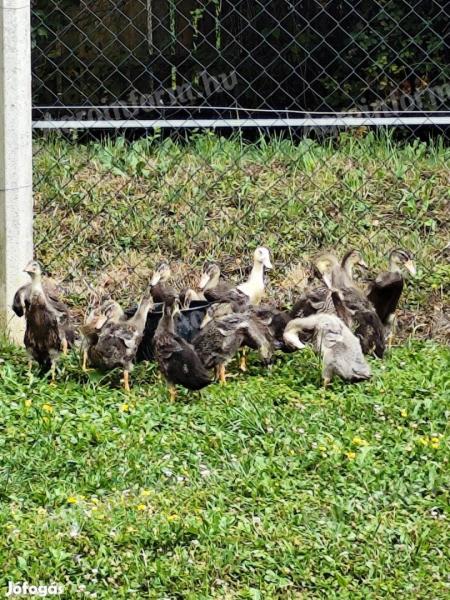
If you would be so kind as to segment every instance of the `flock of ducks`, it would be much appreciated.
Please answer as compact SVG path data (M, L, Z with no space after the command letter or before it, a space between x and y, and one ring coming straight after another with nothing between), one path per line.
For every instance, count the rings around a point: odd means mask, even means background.
M354 280L354 267L366 267L359 250L350 250L340 261L334 253L324 253L316 257L313 263L314 281L302 292L290 311L262 302L265 294L264 270L273 268L268 248L260 247L255 250L253 267L247 280L239 284L225 281L217 264L208 264L203 270L197 289L187 289L177 292L170 284L171 272L169 264L163 263L157 268L138 306L124 311L116 301L107 298L91 311L80 328L83 371L90 367L105 371L119 368L123 370L123 385L125 390L130 390L130 374L136 360L154 358L169 385L170 397L175 398L177 384L192 390L200 390L216 379L225 384L227 364L241 352L240 369L246 370L246 348L257 350L264 364L270 365L276 351L295 352L310 344L322 358L324 386L336 375L352 383L370 378L371 372L365 356L374 354L381 359L392 333L395 314L404 285L404 271L415 274L414 261L407 250L395 249L390 253L388 270L381 273L364 289ZM15 293L13 308L16 315L26 319L25 345L30 357L38 363L42 373L50 372L54 381L58 356L74 347L77 337L69 309L61 300L57 286L43 278L40 264L33 260L24 269L32 280Z

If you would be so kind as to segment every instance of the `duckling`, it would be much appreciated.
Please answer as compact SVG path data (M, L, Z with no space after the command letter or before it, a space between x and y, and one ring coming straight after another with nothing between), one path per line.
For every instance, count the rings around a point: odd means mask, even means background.
M167 284L172 275L170 265L164 261L158 267L154 273L150 284L152 287L152 295L154 303L161 303L170 302L178 296L178 295L174 288Z
M82 370L86 372L89 353L91 348L97 344L100 333L103 328L110 319L117 322L125 318L124 313L120 305L112 300L106 300L101 305L90 312L80 330L83 337L82 346Z
M38 362L43 373L51 370L53 382L55 378L56 361L61 351L66 354L69 346L74 340L74 332L71 325L71 319L68 307L61 302L51 302L45 293L42 283L42 272L40 264L36 261L30 261L24 270L31 277L31 285L27 294L25 306L26 329L24 340L25 347L32 358Z
M335 314L335 309L332 296L333 285L336 277L336 272L340 274L341 266L336 256L332 254L328 253L319 255L314 261L312 266L312 270L315 275L322 283L313 287L308 287L294 304L290 312L291 319L302 318L318 313Z
M385 335L389 342L390 347L392 343L393 333L395 318L395 314L404 286L403 268L407 270L413 277L416 273L416 267L413 259L410 253L403 249L393 249L389 255L389 265L388 270L379 274L376 279L369 283L367 294L368 299L374 307L384 327Z
M147 316L153 305L153 301L150 286L145 293L141 302L135 314L127 320L122 320L123 314L122 309L114 303L109 313L109 319L102 327L96 343L88 348L88 357L91 365L102 370L110 370L121 367L124 372L123 382L125 391L130 391L129 376L133 367L133 362L143 337Z
M179 300L175 300L164 305L163 315L158 324L153 340L153 345L155 358L162 372L169 384L170 397L173 402L176 396L175 384L179 384L191 390L199 390L209 385L212 381L208 372L202 363L193 346L187 342L176 333L174 319L180 313Z
M286 343L298 349L303 348L304 344L298 338L298 333L308 330L314 330L314 346L316 351L321 354L323 362L322 378L325 387L329 384L335 374L348 381L355 382L366 380L371 377L371 370L364 357L359 340L343 322L338 316L326 314L317 314L304 318L295 319L289 322L285 330L284 337Z

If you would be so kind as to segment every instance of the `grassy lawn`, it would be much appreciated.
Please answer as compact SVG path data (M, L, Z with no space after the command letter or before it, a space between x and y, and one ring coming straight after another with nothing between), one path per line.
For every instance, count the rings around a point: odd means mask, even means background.
M269 373L261 368L254 356L249 375L240 375L224 387L215 384L196 397L181 393L176 403L168 403L166 390L153 365L140 365L133 375L133 392L127 397L110 381L80 374L76 356L65 359L56 386L27 376L25 352L2 346L0 422L1 431L0 506L0 587L7 589L7 581L56 581L66 584L65 598L78 598L82 590L101 598L363 598L448 598L449 547L448 498L449 483L448 420L450 388L450 349L430 342L416 342L394 349L384 362L372 360L373 380L353 387L337 381L326 391L320 388L319 362L310 350L281 358Z
M49 274L65 284L69 303L80 318L95 289L128 305L139 298L157 261L170 259L176 287L196 282L204 259L218 259L226 276L241 281L255 246L265 243L272 251L275 268L268 278L269 297L288 306L306 283L309 259L318 249L358 247L376 274L391 248L402 246L414 252L419 268L417 278L407 284L400 311L400 335L407 339L382 361L371 361L373 380L353 386L338 381L322 390L319 360L310 350L283 357L268 372L252 355L250 372L194 395L181 391L175 404L168 401L167 389L153 364L139 365L132 375L132 393L126 396L119 387L119 375L82 374L75 354L62 360L57 385L27 374L26 353L0 342L0 590L12 581L66 584L64 598L246 599L389 598L448 598L450 565L448 416L450 408L450 348L438 342L447 339L450 269L448 258L450 151L441 141L395 143L390 135L362 132L326 142L272 138L250 143L213 134L193 134L189 143L154 136L128 143L122 138L90 142L54 136L35 139L36 252Z

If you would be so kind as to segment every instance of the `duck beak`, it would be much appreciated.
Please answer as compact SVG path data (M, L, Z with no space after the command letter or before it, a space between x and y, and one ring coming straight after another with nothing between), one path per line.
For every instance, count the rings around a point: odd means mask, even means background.
M23 270L23 272L29 274L34 272L34 271L31 265L32 265L32 261L30 261L25 267Z
M98 330L102 329L102 328L105 324L107 322L108 318L106 315L101 315L97 320L95 324L95 329Z
M210 277L208 273L203 273L202 275L198 286L200 290L204 290L210 280Z
M404 264L404 265L407 270L413 277L416 275L417 271L416 266L413 260L409 259Z
M273 267L273 266L270 260L270 257L265 257L263 263L263 264L266 269L272 269Z
M150 285L151 287L157 285L161 279L161 273L157 271L158 272L155 272L151 280Z
M207 313L206 313L200 325L200 329L204 329L205 326L212 320L211 316Z
M368 266L366 262L362 259L358 262L358 266L364 269L368 269Z

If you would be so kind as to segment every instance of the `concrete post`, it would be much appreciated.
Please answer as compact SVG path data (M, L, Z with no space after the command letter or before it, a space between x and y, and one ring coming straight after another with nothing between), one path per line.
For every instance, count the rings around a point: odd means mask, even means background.
M2 0L0 8L0 332L7 334L12 341L21 342L23 338L24 323L13 315L11 308L13 296L17 288L27 280L23 268L33 255L32 229L33 223L32 176L31 76L30 0Z

